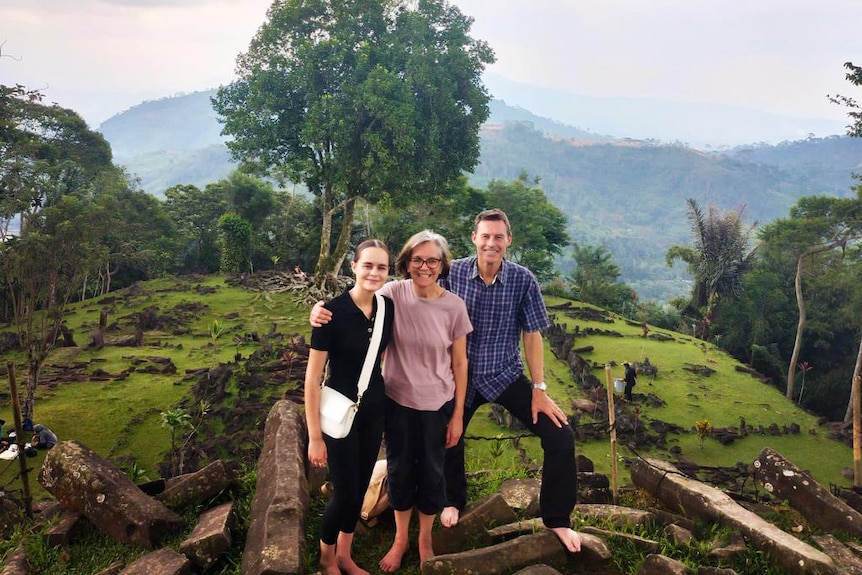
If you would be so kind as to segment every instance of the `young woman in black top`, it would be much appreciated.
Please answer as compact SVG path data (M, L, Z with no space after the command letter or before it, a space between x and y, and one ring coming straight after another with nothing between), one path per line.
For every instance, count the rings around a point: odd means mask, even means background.
M357 383L368 348L377 311L374 294L386 282L390 264L390 251L380 240L366 240L358 246L351 267L356 279L354 286L326 304L326 308L334 312L335 319L326 325L313 329L305 383L306 418L309 436L308 459L313 466L322 467L328 464L334 495L327 505L322 518L320 540L320 566L322 575L368 575L353 561L351 552L354 531L381 443L384 421L384 393L380 362L381 354L391 338L395 305L385 297L386 313L380 348L368 387L361 400L360 407L349 435L342 439L334 439L321 432L319 414L321 380L328 359L329 377L327 384L352 399L357 398Z

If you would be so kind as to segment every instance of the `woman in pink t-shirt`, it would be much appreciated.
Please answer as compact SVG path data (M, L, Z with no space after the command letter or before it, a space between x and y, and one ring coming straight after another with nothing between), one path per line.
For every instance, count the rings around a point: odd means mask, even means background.
M402 559L409 546L408 531L413 508L417 508L419 519L419 547L420 562L433 557L432 530L434 519L446 504L443 465L446 448L456 444L462 433L462 421L467 381L466 337L472 328L463 299L437 285L438 280L448 274L451 259L447 240L431 230L423 230L408 239L396 260L396 271L406 279L386 284L380 291L395 301L395 323L393 339L387 350L383 368L386 397L385 433L387 454L389 502L395 513L396 531L393 545L378 565L385 572L393 572L400 568Z
M386 398L385 427L389 502L395 513L396 533L392 547L378 564L383 572L393 572L400 568L403 557L409 547L409 526L413 508L417 509L419 520L418 548L421 562L433 557L432 530L434 519L446 504L443 464L446 449L457 444L463 431L463 413L466 395L467 373L466 336L473 330L464 301L458 296L440 287L437 281L449 274L451 258L446 238L430 230L422 230L407 240L396 260L396 271L405 279L387 283L378 291L395 302L394 336L387 348L383 368ZM313 327L328 323L334 316L319 304L312 309L310 321Z

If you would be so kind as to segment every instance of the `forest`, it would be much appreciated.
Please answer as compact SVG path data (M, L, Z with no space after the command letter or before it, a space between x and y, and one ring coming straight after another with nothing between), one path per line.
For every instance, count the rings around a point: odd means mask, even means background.
M478 73L495 57L488 46L468 36L469 26L451 26L458 13L426 14L447 23L446 32L426 37L428 50L412 52L407 38L395 38L412 57L404 61L391 53L373 53L374 58L390 58L391 75L363 67L363 53L351 55L349 79L331 77L339 89L309 80L316 69L341 69L345 52L304 44L301 27L283 32L296 48L286 57L266 25L238 60L240 80L219 90L212 100L239 170L201 188L191 183L172 185L160 199L142 190L137 180L114 162L110 145L74 111L43 103L41 94L22 86L0 86L0 261L3 271L0 317L14 327L34 379L62 330L63 306L151 278L194 273L253 274L262 270L303 268L322 286L329 285L357 241L373 235L396 247L419 228L432 227L450 239L455 257L469 254L472 215L491 205L509 212L515 233L510 258L530 267L550 294L565 295L603 306L632 320L683 331L719 346L757 370L804 407L836 421L846 415L852 374L859 372L860 306L862 185L856 184L844 195L775 194L762 200L789 204L788 214L756 229L744 208L728 209L681 199L677 216L691 232L686 238L673 238L659 255L669 265L681 261L692 279L690 294L666 302L648 301L623 282L613 249L571 235L570 208L580 192L575 188L569 199L547 193L541 177L523 170L507 174L479 164L480 130L491 110ZM617 177L638 181L640 165L630 159L615 171ZM852 97L841 100L854 124L849 135L858 135L858 107ZM647 214L642 225L665 229L667 214ZM511 138L525 140L532 127L515 123ZM570 159L547 150L543 161L569 165ZM860 69L847 63L849 83L861 85ZM664 194L668 186L656 181L644 194ZM570 257L574 268L564 271L558 266L560 256ZM654 147L653 157L673 154L668 147ZM731 195L745 180L714 193ZM336 29L333 42L356 31ZM422 25L405 14L405 27ZM464 174L479 174L481 185ZM310 193L295 193L299 183ZM276 79L268 69L285 73Z

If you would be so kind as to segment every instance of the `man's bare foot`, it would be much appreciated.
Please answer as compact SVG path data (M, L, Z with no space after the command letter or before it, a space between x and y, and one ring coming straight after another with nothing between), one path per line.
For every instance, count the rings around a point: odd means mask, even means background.
M551 528L550 530L555 533L561 542L569 552L575 553L581 551L581 537L577 532L569 528L563 527Z
M342 574L351 575L370 575L370 573L360 567L353 561L352 557L337 557L337 566Z
M443 509L440 515L440 519L441 523L444 527L451 527L457 524L459 519L459 511L457 507L451 506Z
M408 543L400 543L396 541L384 557L379 561L379 566L382 571L388 573L392 573L400 569L403 557L408 548Z

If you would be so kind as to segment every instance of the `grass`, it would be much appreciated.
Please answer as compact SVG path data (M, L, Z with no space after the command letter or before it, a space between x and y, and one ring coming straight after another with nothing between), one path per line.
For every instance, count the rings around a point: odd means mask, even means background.
M66 317L80 347L56 350L47 363L84 362L88 374L98 368L114 374L131 367L134 357L169 356L177 368L176 374L162 375L133 371L123 380L68 383L51 388L38 388L35 420L54 429L62 440L75 438L103 456L132 464L153 480L170 447L170 429L161 426L161 413L189 399L191 383L183 379L186 370L212 366L232 359L237 352L246 357L257 347L250 334L271 331L309 336L308 305L289 293L259 294L228 285L222 276L157 280L73 306ZM571 330L591 328L616 331L623 337L588 335L578 336L574 346L594 346L585 356L598 367L593 372L604 382L604 365L612 365L612 377L622 377L622 362L649 359L660 368L656 380L641 376L635 394L654 394L666 403L659 408L640 402L642 426L659 419L692 431L672 436L668 447L679 447L684 457L701 465L727 466L751 462L766 445L778 451L823 484L847 484L841 469L853 467L851 448L827 437L826 428L817 425L817 418L786 399L780 391L735 370L736 362L718 349L685 335L654 329L675 338L665 343L642 337L641 328L616 316L611 324L570 318L557 311L554 320ZM476 438L467 441L467 471L491 470L470 480L471 501L497 491L502 480L526 475L531 464L540 464L542 457L538 440L529 436L518 441L526 456L526 461L505 437L521 434L499 426L490 419L490 405L478 410L465 434ZM159 315L184 319L146 334L142 348L106 346L98 350L85 348L89 335L97 326L100 309L109 308L108 323L118 326L106 334L109 339L133 332L139 313L155 305ZM709 437L702 444L693 430L696 421L707 418L715 428L739 426L741 417L752 427L798 423L801 434L775 436L751 434L726 446ZM568 412L570 399L585 395L573 382L567 365L546 349L545 377L552 397ZM390 544L395 527L385 520L359 537L358 555L366 566L376 565ZM612 465L608 440L578 442L577 451L593 460L597 472L610 474ZM674 459L667 449L635 453L620 442L618 449L620 487L630 482L625 462L638 455ZM17 462L0 462L0 487L12 491L20 487ZM313 512L309 530L309 565L316 567L316 533ZM716 371L711 377L699 376L681 368L686 363L707 365ZM29 483L37 500L50 497L32 477ZM45 455L25 460L35 475ZM18 386L23 389L23 360L17 356ZM10 405L1 405L0 418L12 422ZM40 550L41 565L52 565L49 550ZM112 545L104 541L91 547L114 553ZM406 562L403 575L418 573L418 567ZM564 302L558 298L546 298L549 306ZM67 572L92 572L89 566ZM771 572L757 568L740 572ZM625 564L637 564L634 554ZM750 556L751 565L763 565ZM592 423L585 414L581 423ZM45 573L62 572L46 568Z
M160 413L174 407L189 394L190 383L182 381L186 370L213 366L233 359L235 352L247 354L258 346L246 334L267 332L273 324L277 330L288 333L309 332L306 306L295 305L289 293L263 295L227 285L222 276L209 276L172 280L154 280L125 291L124 295L112 294L71 306L65 321L75 335L79 348L59 348L52 353L45 365L58 365L68 362L85 362L89 374L98 368L114 374L130 368L134 359L144 360L153 356L170 357L177 369L175 374L162 375L133 371L125 379L110 381L89 381L59 385L51 389L40 386L37 390L34 421L51 427L61 440L74 438L105 457L136 462L150 478L158 477L157 467L164 459L170 449L170 430L161 426ZM142 347L119 347L107 345L99 350L85 348L90 335L98 325L100 309L109 308L108 324L118 324L105 334L108 340L132 333L138 314L150 306L157 306L159 315L179 316L184 309L194 309L182 326L175 329L146 332ZM9 466L0 460L0 487L12 492L20 489L17 464ZM19 393L26 384L22 357L18 354L15 360ZM35 500L50 498L33 477L29 483ZM7 431L14 421L9 403L0 406L0 418L7 420ZM38 472L45 454L40 451L38 457L27 459L29 467ZM224 332L214 340L210 333L213 321L218 321Z
M623 377L622 361L641 361L645 356L660 369L656 380L640 375L634 394L655 394L666 403L662 407L653 407L641 401L639 418L644 426L655 420L673 423L692 432L672 437L673 444L680 447L684 456L700 465L725 466L752 462L765 446L772 447L823 484L849 485L841 471L853 467L852 448L828 438L828 428L818 425L818 418L785 398L781 391L735 369L737 361L716 347L684 335L651 327L651 333L659 332L671 335L675 340L664 342L642 337L641 327L629 324L622 318L614 316L612 324L573 319L554 311L556 323L566 324L568 331L591 328L618 332L622 337L603 335L584 335L576 339L574 347L593 346L594 350L583 355L601 369L592 372L605 382L603 366L612 363L612 377ZM753 433L728 445L723 445L708 437L702 447L694 431L695 421L708 419L714 428L739 427L741 418L749 426L768 428L774 422L780 429L795 423L800 426L800 434L772 436ZM581 391L570 387L571 377L565 364L547 350L545 356L552 377L547 377L551 394L560 404L573 395L584 396ZM610 473L608 442L589 442L577 445L580 452L592 457L597 472ZM716 371L708 378L683 369L685 363L708 366ZM671 458L666 452L654 451L644 455L666 459ZM546 301L550 306L566 302L562 298L547 297ZM636 455L619 444L619 453L627 457Z

